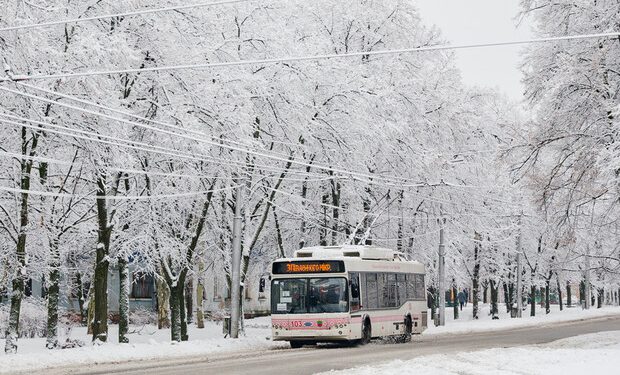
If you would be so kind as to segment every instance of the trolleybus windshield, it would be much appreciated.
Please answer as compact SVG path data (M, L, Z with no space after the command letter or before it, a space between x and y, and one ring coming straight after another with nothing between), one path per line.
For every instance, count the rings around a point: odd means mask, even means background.
M349 312L347 279L340 277L338 278L300 278L278 279L272 281L272 285L271 292L272 314L293 314L316 313L328 313Z

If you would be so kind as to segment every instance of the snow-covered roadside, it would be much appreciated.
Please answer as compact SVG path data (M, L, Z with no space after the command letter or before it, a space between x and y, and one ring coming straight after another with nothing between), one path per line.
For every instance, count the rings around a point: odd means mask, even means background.
M607 316L620 315L620 307L616 306L608 306L598 309L583 310L579 307L566 308L561 312L558 305L552 305L550 314L545 314L544 310L538 304L535 317L529 316L530 312L529 308L523 311L523 317L518 319L514 318L510 318L503 305L499 305L500 315L498 320L492 320L489 314L490 305L481 305L481 309L478 320L472 320L472 305L468 304L460 314L459 320L453 320L453 313L451 308L446 308L446 326L436 327L430 321L428 329L422 334L427 335L450 334L457 334L503 330L523 327L534 326L596 318Z
M45 345L45 338L20 339L18 353L14 355L6 355L0 352L0 373L7 373L65 366L92 365L98 363L111 363L135 360L164 359L205 355L228 352L237 352L249 350L261 350L288 347L288 343L271 341L270 317L246 320L246 335L237 340L223 338L222 326L211 322L205 322L205 329L198 329L192 325L189 329L190 341L179 343L170 343L170 333L169 329L159 330L154 326L131 326L130 331L136 332L129 336L131 344L118 344L117 338L118 326L114 325L109 326L111 342L100 346L91 346L89 337L86 333L85 328L80 327L73 330L70 338L80 340L86 343L84 347L72 349L54 350L46 350ZM4 347L4 340L0 340L0 347Z
M620 331L611 331L573 337L556 341L548 344L510 348L500 348L460 353L425 356L406 361L395 361L375 366L365 366L347 370L322 373L332 375L372 375L376 374L389 375L405 375L409 374L424 375L490 374L497 375L551 375L590 374L617 374L620 368Z
M46 350L44 338L22 339L18 341L19 348L17 355L6 355L0 351L0 373L36 370L55 367L90 365L97 363L108 363L155 359L171 359L185 357L210 355L236 352L288 348L288 342L271 342L270 317L246 320L246 336L236 340L222 338L222 326L208 321L204 329L198 329L192 324L189 328L190 341L181 343L170 343L170 330L157 330L155 326L131 327L130 344L117 344L117 325L110 325L110 342L104 345L95 347L91 346L89 337L84 327L74 328L70 335L71 339L82 340L87 345L81 348L58 350ZM471 303L460 314L460 319L456 321L452 320L452 311L448 309L446 326L440 327L430 326L424 335L453 334L499 330L616 315L620 315L620 307L613 306L585 311L580 308L566 309L560 312L556 306L552 306L552 314L546 315L538 308L536 318L528 317L529 311L524 311L524 319L512 319L502 310L499 320L492 320L488 314L488 305L481 306L480 320L472 320ZM0 340L0 347L4 346L4 340Z

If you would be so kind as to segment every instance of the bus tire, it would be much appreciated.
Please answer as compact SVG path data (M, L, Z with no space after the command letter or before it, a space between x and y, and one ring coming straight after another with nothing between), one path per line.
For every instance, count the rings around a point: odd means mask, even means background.
M404 327L405 331L403 335L402 336L402 341L406 343L406 342L410 342L412 337L412 321L411 316L407 315L404 320Z
M361 345L365 345L369 343L371 339L371 324L369 318L365 319L363 324L362 327L362 336L358 343Z
M292 349L297 349L303 347L304 343L305 342L300 341L292 340L294 341L290 341L290 345Z

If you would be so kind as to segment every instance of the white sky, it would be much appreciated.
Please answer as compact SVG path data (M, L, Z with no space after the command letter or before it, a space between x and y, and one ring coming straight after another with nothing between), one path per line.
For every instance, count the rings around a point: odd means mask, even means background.
M414 0L420 11L422 19L426 24L439 26L445 39L454 44L480 43L526 39L531 38L530 25L522 24L517 28L516 16L519 10L518 4L519 0ZM522 46L504 46L500 47L487 47L456 51L458 65L462 72L463 79L466 84L484 87L494 87L498 88L511 98L520 100L523 92L523 87L520 82L522 75L518 68Z

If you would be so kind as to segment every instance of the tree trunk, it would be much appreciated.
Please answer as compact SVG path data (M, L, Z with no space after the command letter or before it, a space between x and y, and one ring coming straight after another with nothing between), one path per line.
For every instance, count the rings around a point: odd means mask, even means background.
M171 330L171 341L182 342L181 323L181 308L183 305L183 301L179 297L182 293L182 287L179 287L177 283L177 285L169 285L168 287L170 292L169 295L169 302L171 314L170 324ZM181 292L178 290L181 289Z
M604 288L599 288L598 290L597 307L598 308L602 308L604 295Z
M204 328L204 315L203 310L204 288L204 264L202 260L200 260L198 266L198 271L196 291L196 318L197 328L202 329Z
M545 293L545 310L546 314L549 314L550 312L550 280L548 279L546 280Z
M10 307L7 327L5 333L5 353L17 353L17 342L19 335L19 319L27 272L26 267L26 230L29 224L28 205L29 193L33 160L24 158L20 163L21 172L20 177L20 188L26 192L21 193L20 210L20 222L16 245L16 254L15 275L12 281L11 303ZM27 149L30 142L30 156L34 156L37 146L40 133L35 133L30 141L28 138L28 130L24 127L21 128L21 139L22 153L24 156L28 153Z
M156 278L156 294L158 322L158 329L163 329L171 327L171 323L169 313L169 311L171 308L170 302L171 294L167 283L158 275Z
M80 272L76 272L76 277L75 284L78 303L79 308L80 312L80 318L82 326L87 326L88 318L88 314L87 309L84 308L85 297L84 292L84 287L82 281Z
M186 324L192 323L193 321L193 281L191 277L186 283L185 290L184 295L185 293L185 302L186 320Z
M503 284L503 288L505 303L505 305L507 313L510 313L512 306L512 299L510 298L508 285L505 281Z
M341 190L341 184L332 178L331 183L332 211L332 226L331 245L333 246L337 245L339 229L340 198ZM333 178L333 173L331 170L330 174Z
M60 256L58 247L59 245L59 239L55 238L50 245L52 259L50 263L49 284L47 298L48 311L47 322L47 334L46 347L49 349L54 349L58 347L58 316L59 294L60 272Z
M488 289L489 285L488 281L485 281L483 284L483 304L487 304L488 302Z
M97 182L98 188L96 193L97 197L98 239L96 249L96 262L93 282L94 286L94 318L92 324L92 329L93 341L97 341L106 342L108 331L107 321L108 317L108 302L107 283L109 263L108 257L112 227L108 223L108 208L106 202L106 183L104 175L99 175Z
M563 311L563 300L562 289L560 283L559 277L556 273L557 286L559 302L559 307L560 311Z
M480 267L479 246L479 242L474 244L474 265L472 279L473 293L472 298L473 310L473 318L478 320L479 308L478 304L479 298L479 275Z
M179 302L180 328L181 334L181 341L188 341L187 320L187 312L185 306L185 286L184 288L185 282L185 277L179 279L179 285L176 291L178 294L177 298Z
M93 325L95 314L95 300L94 283L91 282L91 284L89 290L88 298L87 317L87 334L92 336L93 332Z
M459 317L459 304L457 296L457 290L456 286L453 286L452 291L454 297L453 302L453 314L454 320L457 320Z
M490 311L493 319L499 319L498 314L498 302L499 290L499 286L497 282L493 280L490 280L491 294L491 307Z
M566 289L567 303L567 307L571 307L572 305L572 299L571 286L569 281L567 281L566 284Z
M119 343L129 343L129 338L127 337L129 320L129 279L128 262L123 256L119 257L118 256L119 288Z
M536 286L534 285L531 286L530 295L530 316L534 317L536 313Z

